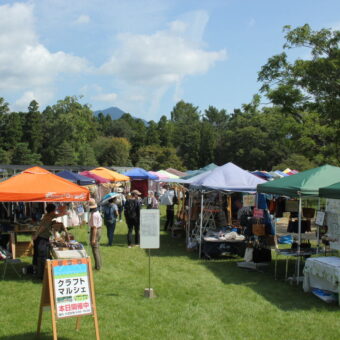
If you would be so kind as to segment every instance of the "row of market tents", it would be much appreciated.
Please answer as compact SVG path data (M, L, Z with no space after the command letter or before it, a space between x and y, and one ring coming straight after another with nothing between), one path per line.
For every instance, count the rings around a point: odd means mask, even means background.
M126 182L132 180L146 180L173 182L187 184L200 190L209 189L227 191L250 192L258 191L262 193L293 197L303 197L316 196L334 198L340 198L340 167L326 165L272 181L267 181L231 163L227 163L223 166L209 165L204 168L191 172L182 177L172 174L173 178L163 173L167 171L155 172L149 172L139 168L131 169L123 174L104 168L98 168L78 174L67 171L61 172L55 175L40 167L35 167L25 170L21 174L14 176L0 184L0 201L58 201L85 200L89 198L88 191L80 186L111 182Z

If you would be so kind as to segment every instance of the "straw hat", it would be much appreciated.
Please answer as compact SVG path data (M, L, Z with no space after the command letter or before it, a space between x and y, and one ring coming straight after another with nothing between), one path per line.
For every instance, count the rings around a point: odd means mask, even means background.
M90 198L89 201L89 208L92 209L97 208L97 206L96 201L92 198Z
M139 196L140 194L141 196L141 192L138 191L138 190L135 190L131 191L131 194L134 194Z

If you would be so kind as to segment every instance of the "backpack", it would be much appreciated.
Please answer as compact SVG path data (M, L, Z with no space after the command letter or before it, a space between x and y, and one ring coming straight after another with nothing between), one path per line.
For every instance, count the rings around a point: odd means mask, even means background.
M130 199L125 202L124 209L125 217L128 219L133 220L138 218L137 212L138 206L137 208L138 203L137 201L133 199Z
M106 207L105 205L104 212L104 217L105 221L107 221L111 223L114 222L115 218L115 211L113 206L109 205L107 205Z

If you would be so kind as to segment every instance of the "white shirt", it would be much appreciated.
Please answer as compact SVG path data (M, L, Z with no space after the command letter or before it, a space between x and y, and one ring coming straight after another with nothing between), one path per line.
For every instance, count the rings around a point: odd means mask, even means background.
M89 222L90 227L93 227L98 228L102 227L102 218L100 213L98 212L100 211L96 211L92 213L91 214Z

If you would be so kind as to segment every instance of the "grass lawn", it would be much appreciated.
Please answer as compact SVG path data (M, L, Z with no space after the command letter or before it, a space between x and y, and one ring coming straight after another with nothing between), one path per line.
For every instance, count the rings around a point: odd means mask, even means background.
M148 285L148 260L147 251L137 248L128 249L126 242L126 223L117 223L114 247L106 247L106 232L104 228L101 251L103 260L103 269L99 272L94 272L95 287L101 339L262 339L284 340L291 339L340 339L340 309L335 305L328 305L310 294L305 294L300 287L292 286L282 280L274 281L274 265L262 272L252 272L236 267L237 259L227 259L210 261L197 259L197 254L186 252L184 239L174 239L161 232L161 249L152 251L152 285L158 297L154 299L143 298L143 291ZM41 283L36 283L28 276L19 280L9 267L5 281L0 281L0 339L35 339L41 290ZM71 318L58 321L58 339L94 339L94 330L91 315L82 318L80 331L75 331L75 319ZM51 339L52 332L50 312L44 312L42 327L43 334L39 339ZM83 228L74 231L76 238L87 245L87 231ZM284 276L284 260L279 262L279 273ZM4 270L1 263L0 274ZM29 262L29 258L23 260Z

